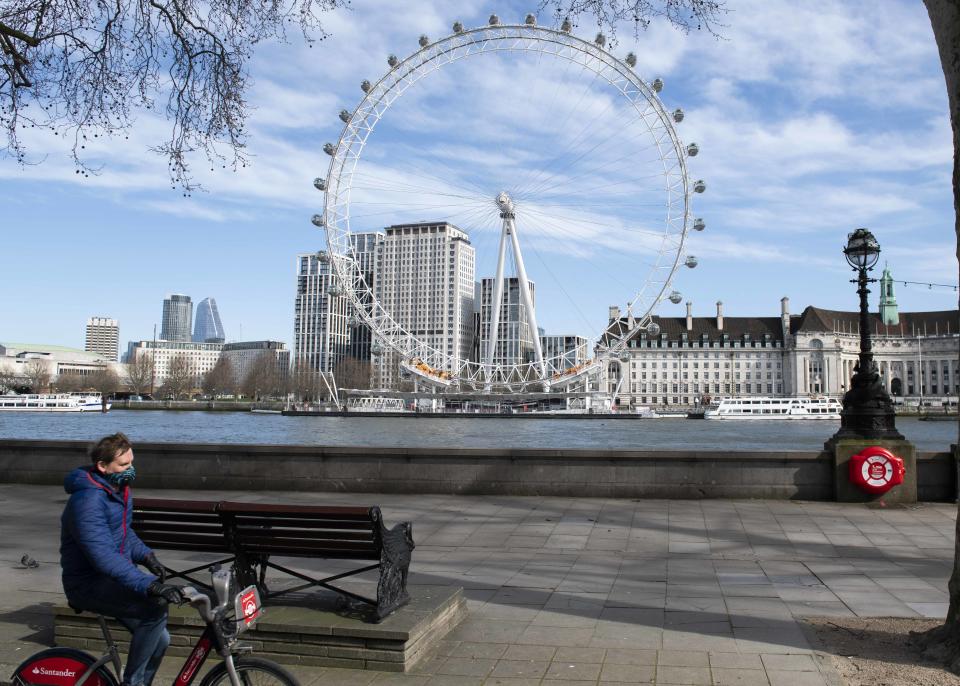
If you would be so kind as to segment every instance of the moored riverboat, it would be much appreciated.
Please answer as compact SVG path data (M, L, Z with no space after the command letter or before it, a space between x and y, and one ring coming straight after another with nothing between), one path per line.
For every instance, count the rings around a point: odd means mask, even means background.
M101 394L11 394L0 395L0 411L41 412L83 412L102 411L104 407ZM110 410L111 403L107 402L105 409Z
M707 409L704 414L704 419L789 420L839 420L843 405L836 398L818 397L744 397L742 398L722 398L717 405Z

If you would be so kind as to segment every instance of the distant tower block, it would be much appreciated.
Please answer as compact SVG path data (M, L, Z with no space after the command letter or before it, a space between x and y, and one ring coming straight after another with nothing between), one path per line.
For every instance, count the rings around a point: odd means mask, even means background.
M172 294L163 301L163 314L160 339L168 341L191 341L191 330L193 306L190 296L181 294Z
M197 342L225 343L225 335L215 298L208 297L202 300L197 306L192 341Z
M114 362L118 361L119 329L116 319L101 317L92 317L87 320L85 343L85 351L100 355L107 361Z

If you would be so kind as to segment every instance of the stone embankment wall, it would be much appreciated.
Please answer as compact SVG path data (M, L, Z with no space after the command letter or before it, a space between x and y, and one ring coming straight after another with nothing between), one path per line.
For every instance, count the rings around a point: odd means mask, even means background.
M234 490L282 490L372 493L491 494L645 498L756 498L830 500L834 499L833 460L827 452L739 452L675 451L346 448L289 446L140 443L136 445L137 487ZM0 483L60 484L69 469L88 462L85 441L0 440ZM919 500L953 500L956 496L956 468L952 453L919 453Z

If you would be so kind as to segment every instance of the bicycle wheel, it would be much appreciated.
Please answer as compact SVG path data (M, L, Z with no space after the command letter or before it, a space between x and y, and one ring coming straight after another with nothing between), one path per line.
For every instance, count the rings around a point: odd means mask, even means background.
M242 686L299 686L299 683L294 676L284 668L269 660L253 657L235 658L234 664ZM202 679L201 686L230 686L230 680L225 663L220 662Z
M96 662L96 658L85 652L71 648L59 647L41 651L28 658L17 668L11 678L12 686L73 686L88 668ZM119 686L116 678L105 666L101 666L85 681L83 686Z

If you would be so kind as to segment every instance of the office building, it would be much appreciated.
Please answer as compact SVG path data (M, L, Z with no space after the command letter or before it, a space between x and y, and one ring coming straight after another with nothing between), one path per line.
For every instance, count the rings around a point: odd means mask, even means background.
M192 338L193 342L225 343L225 335L215 298L208 297L203 299L197 306Z
M348 299L341 295L326 252L301 254L297 256L297 284L295 300L293 354L293 366L299 371L331 372L348 352L350 340L349 318L351 313Z
M128 352L128 364L134 365L140 357L146 356L153 364L154 389L158 388L168 378L173 360L179 357L186 360L190 375L198 386L205 374L214 367L221 354L223 343L195 343L191 341L142 340L133 343Z
M380 232L350 234L351 254L355 260L360 274L371 292L375 289L377 252L381 249L384 238L384 234ZM371 361L372 330L353 312L348 321L349 329L349 343L348 354L358 360ZM372 298L370 294L361 295L361 301L368 306Z
M118 362L119 338L119 328L116 319L101 317L90 317L86 323L85 351L102 356L106 360L112 362Z
M173 294L164 299L160 339L167 341L191 341L191 330L193 310L193 305L189 295Z
M255 341L228 343L223 346L221 356L230 363L234 378L234 382L238 385L242 384L253 365L264 355L269 356L274 367L279 380L286 379L289 373L290 363L290 351L284 342L267 340L263 341Z
M455 372L461 362L469 359L473 334L475 252L466 232L447 222L425 222L390 226L385 229L385 236L378 251L374 293L378 302L399 326L426 345L445 353L448 363L444 371ZM400 355L393 350L385 349L383 354L374 358L374 388L398 388L400 380Z
M533 338L534 334L529 325L527 311L522 298L519 279L515 277L504 278L504 285L500 308L497 342L493 357L493 365L498 366L510 366L533 362L535 355ZM483 278L479 285L480 319L480 362L487 362L491 340L492 299L496 278ZM528 285L534 308L536 301L535 284L531 280Z
M584 362L589 358L588 339L582 336L572 335L545 335L541 334L540 338L544 359L554 366L556 370L567 370Z

